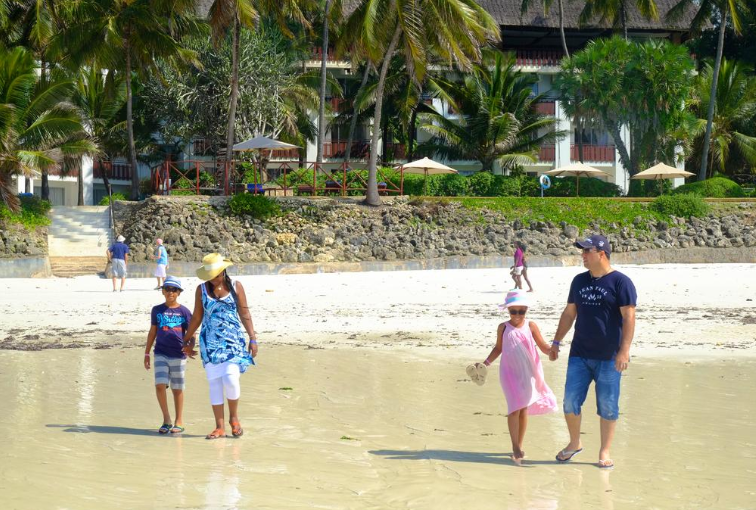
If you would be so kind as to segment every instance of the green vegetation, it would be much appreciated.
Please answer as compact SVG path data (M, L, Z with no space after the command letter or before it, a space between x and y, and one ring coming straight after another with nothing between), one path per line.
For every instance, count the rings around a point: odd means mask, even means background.
M680 194L676 195L663 195L655 199L652 204L652 208L665 216L687 217L704 217L710 210L709 205L699 196L692 194Z
M673 190L672 194L693 194L701 197L714 198L739 198L747 196L741 186L735 182L724 177L713 177L713 178L684 185Z
M127 200L127 198L124 194L120 193L112 193L112 198L114 201L119 200ZM99 205L104 206L106 206L110 205L110 198L109 196L105 196L100 200Z
M232 213L238 216L247 215L257 219L264 220L270 217L282 215L280 205L276 201L262 195L244 194L237 194L228 203Z
M293 391L293 388L291 387L280 387L279 390L284 391Z
M17 212L13 212L5 205L0 202L0 223L9 223L22 225L25 229L33 229L37 227L49 225L50 221L47 215L51 207L50 202L41 199L37 197L31 197L23 196L19 197L20 203L20 210Z
M344 435L339 439L343 440L352 441L359 441L359 439L358 438L354 438L349 436Z

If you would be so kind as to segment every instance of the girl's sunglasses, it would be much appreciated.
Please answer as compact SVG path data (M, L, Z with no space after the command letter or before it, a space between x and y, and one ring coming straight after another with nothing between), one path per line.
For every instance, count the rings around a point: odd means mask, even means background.
M514 315L525 315L527 312L527 310L515 310L509 309L509 314Z
M180 292L180 289L179 289L175 287L163 287L163 290L166 292L171 293Z

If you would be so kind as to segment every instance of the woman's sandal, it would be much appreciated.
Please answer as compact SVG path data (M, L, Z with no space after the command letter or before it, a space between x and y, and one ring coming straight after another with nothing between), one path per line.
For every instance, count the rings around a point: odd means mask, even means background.
M224 438L227 436L226 435L222 429L215 428L210 434L209 433L206 437L207 440L211 440L220 438Z
M232 430L232 435L235 437L240 437L242 436L244 432L239 421L235 420L236 421L231 421L229 422L231 426Z
M170 429L170 433L173 434L180 434L184 432L185 430L186 429L182 426L175 425Z
M159 434L163 435L168 433L171 431L172 425L171 423L165 423L161 425L161 426L158 430Z

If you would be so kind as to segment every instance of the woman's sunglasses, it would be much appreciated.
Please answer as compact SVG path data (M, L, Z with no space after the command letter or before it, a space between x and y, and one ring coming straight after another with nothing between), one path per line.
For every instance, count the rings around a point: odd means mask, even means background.
M515 310L509 309L509 314L514 315L525 315L527 312L527 310Z

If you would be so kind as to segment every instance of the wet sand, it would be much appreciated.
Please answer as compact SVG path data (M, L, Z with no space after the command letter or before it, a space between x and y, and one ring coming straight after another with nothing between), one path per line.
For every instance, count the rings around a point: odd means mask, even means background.
M162 419L154 398L152 374L141 367L142 349L0 351L1 435L6 438L0 460L0 506L4 509L196 508L459 509L666 509L689 508L746 509L756 508L756 442L751 435L756 417L756 358L679 360L638 356L624 378L620 418L612 454L618 466L610 473L595 467L598 451L598 426L592 394L584 407L584 452L568 465L557 464L552 458L568 441L561 414L531 417L525 444L527 457L523 468L512 465L505 417L506 407L495 370L484 387L473 385L464 374L465 362L457 354L435 350L312 349L271 345L260 352L259 365L243 376L241 414L246 435L239 439L204 440L212 425L205 378L197 360L188 367L186 398L186 433L181 437L159 436L155 431ZM546 379L561 400L566 359L545 365Z

